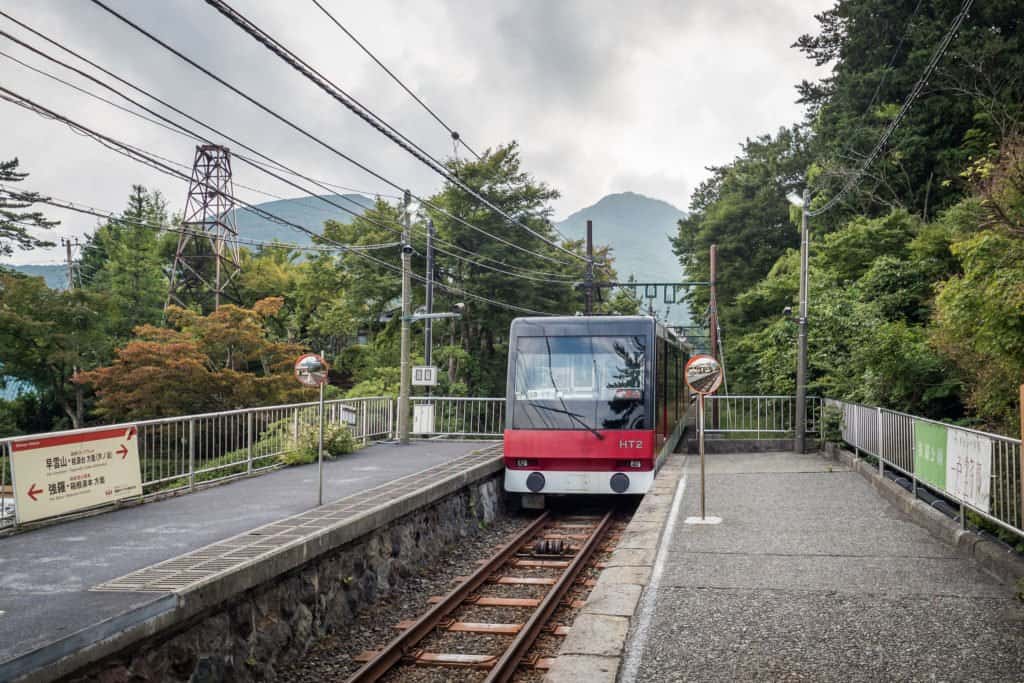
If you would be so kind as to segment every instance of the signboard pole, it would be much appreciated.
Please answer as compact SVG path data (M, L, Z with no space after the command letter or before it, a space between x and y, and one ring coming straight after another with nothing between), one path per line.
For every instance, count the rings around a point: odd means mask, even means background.
M1019 468L1021 487L1021 497L1018 509L1020 516L1019 524L1024 527L1024 383L1020 387L1019 402L1021 430L1021 446L1019 450L1020 462L1020 470Z

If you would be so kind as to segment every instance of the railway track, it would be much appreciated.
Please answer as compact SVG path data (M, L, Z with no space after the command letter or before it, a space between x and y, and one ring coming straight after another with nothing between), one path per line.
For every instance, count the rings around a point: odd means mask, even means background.
M551 659L530 652L541 636L565 636L570 626L551 623L552 617L583 579L585 571L608 538L616 522L614 508L602 514L559 516L545 511L478 567L472 575L464 578L446 595L431 598L432 607L417 620L395 625L403 630L381 650L365 652L355 658L364 665L348 679L349 683L366 683L379 680L402 680L404 670L420 681L419 670L430 668L449 671L442 678L449 679L457 668L464 671L463 677L496 682L510 681L521 669L545 670ZM490 618L479 620L482 613Z

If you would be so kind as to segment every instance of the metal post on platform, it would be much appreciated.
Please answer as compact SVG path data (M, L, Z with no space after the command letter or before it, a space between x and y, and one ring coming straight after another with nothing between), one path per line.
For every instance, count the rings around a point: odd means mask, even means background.
M721 358L719 346L720 342L718 333L719 327L717 304L717 287L718 255L717 244L711 244L709 252L710 298L709 303L709 340L711 347L711 355L721 364ZM711 423L714 430L720 429L719 410L717 402L713 401L711 405Z
M706 520L706 497L705 474L705 427L704 420L705 406L704 393L698 394L698 443L700 462L700 515L702 520Z
M403 196L403 224L401 254L402 276L401 298L402 304L402 313L400 347L400 385L397 418L400 444L409 444L410 365L411 283L410 278L411 256L412 249L410 237L410 214L411 194L407 189Z
M324 431L324 402L326 381L319 383L319 422L318 445L318 505L323 505L323 453ZM323 357L323 351L320 356Z
M1020 492L1021 496L1020 502L1018 509L1020 516L1020 524L1024 527L1024 384L1020 384L1019 402L1021 433L1021 444L1019 448L1019 461L1020 469L1019 469L1021 488Z
M806 426L807 345L808 289L809 216L810 189L804 189L801 213L801 236L798 331L796 387L796 423L795 450L799 453L805 452Z

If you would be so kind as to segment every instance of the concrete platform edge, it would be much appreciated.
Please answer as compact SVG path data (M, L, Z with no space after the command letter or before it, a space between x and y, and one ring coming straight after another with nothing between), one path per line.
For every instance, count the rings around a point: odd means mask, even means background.
M469 485L493 475L503 469L502 457L499 453L492 460L474 466L429 487L388 502L319 535L297 541L276 554L253 561L230 574L219 576L181 592L153 597L162 608L155 614L145 610L136 610L95 625L16 658L0 663L0 680L47 681L66 676L159 633L172 629L231 598L292 570L319 556L368 534L416 510L427 506ZM110 628L109 623L117 623L120 630ZM137 620L124 623L131 615Z
M915 523L924 528L932 535L958 550L963 556L974 559L987 573L1006 585L1013 587L1024 578L1024 559L1005 546L982 537L970 530L965 530L955 521L915 497L898 484L880 475L877 468L849 451L828 443L825 454L839 460L863 476L884 499L911 518Z
M674 454L668 458L656 477L653 487L641 503L596 584L559 650L558 655L544 679L545 683L571 683L585 680L589 683L612 683L617 680L635 616L640 607L642 595L650 581L663 531L670 512L675 491L683 470L684 455ZM658 528L657 534L652 533L652 525Z

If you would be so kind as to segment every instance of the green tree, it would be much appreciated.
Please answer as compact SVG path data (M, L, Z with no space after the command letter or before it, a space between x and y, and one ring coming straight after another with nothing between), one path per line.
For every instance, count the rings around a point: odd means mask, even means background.
M899 207L927 218L956 203L968 188L957 178L967 164L1019 130L1024 104L1024 56L1019 3L1011 0L975 3L924 91L889 143L885 156L874 164L840 209L823 217L832 228L856 212L873 217ZM818 164L811 176L828 197L866 157L918 79L962 4L959 0L838 0L833 7L817 15L820 32L801 36L795 46L818 65L832 64L831 74L817 82L803 82L798 88L814 132L812 149Z
M16 247L23 250L38 248L53 247L54 243L38 238L30 233L31 229L50 229L60 222L48 220L40 211L26 211L41 199L36 193L5 190L0 196L0 256L10 256ZM0 183L15 183L23 181L29 174L18 170L19 162L17 158L7 161L0 161Z
M118 220L111 221L101 226L88 238L81 257L81 272L86 289L103 294L112 300L114 314L108 321L108 332L117 341L127 340L136 326L160 322L167 293L167 278L164 269L168 244L176 239L173 235L162 234L155 228L168 224L166 202L158 191L149 191L141 185L133 185L127 207Z
M76 373L99 365L110 353L110 341L105 332L106 320L113 310L110 300L102 295L78 289L59 291L49 289L42 279L0 273L0 366L6 376L32 385L40 397L52 404L68 418L72 427L83 426L86 414L85 391L75 380Z
M807 161L805 134L798 128L780 130L775 136L763 136L745 142L740 156L727 166L712 168L712 176L693 193L688 217L679 221L678 233L672 241L673 248L689 278L696 280L710 280L709 252L711 245L718 244L718 302L723 324L732 327L745 322L733 315L733 306L737 296L766 275L776 261L785 251L798 245L799 233L792 220L787 195L801 188ZM692 311L705 311L709 302L708 288L693 288L688 296Z

